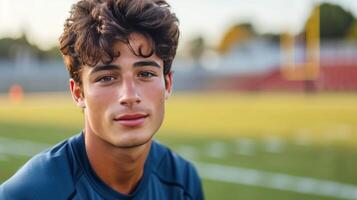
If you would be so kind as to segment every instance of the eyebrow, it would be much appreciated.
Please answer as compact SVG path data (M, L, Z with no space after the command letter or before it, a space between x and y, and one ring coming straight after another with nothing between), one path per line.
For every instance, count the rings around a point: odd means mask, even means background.
M91 70L90 74L93 74L100 71L109 70L120 70L120 66L119 65L109 64L103 64L105 65L100 65L96 66Z
M90 74L93 74L100 71L111 70L120 70L121 66L120 65L110 64L102 64L104 65L99 65L94 67L91 71ZM147 60L143 61L134 62L133 67L138 67L151 66L155 67L160 68L160 66L157 62L150 60Z
M161 67L157 62L150 60L146 60L144 61L139 61L134 63L133 65L134 67L138 67L151 66L159 68Z

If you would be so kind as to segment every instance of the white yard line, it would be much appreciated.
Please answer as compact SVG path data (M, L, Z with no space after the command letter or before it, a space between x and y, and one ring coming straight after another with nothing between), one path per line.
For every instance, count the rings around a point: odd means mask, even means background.
M194 146L185 145L181 145L177 150L178 153L185 158L191 160L193 160L198 157L197 152L198 154L197 148L192 147Z
M228 153L227 146L227 144L223 142L219 142L217 141L215 142L211 142L207 144L206 149L205 151L207 155L213 158L217 158L221 159L225 158Z
M307 177L302 177L289 175L281 173L275 173L258 170L249 169L247 168L233 167L222 165L198 162L195 163L201 176L205 179L230 183L243 185L263 187L264 188L274 189L288 191L306 194L347 199L357 199L357 186L353 185L324 180L320 180Z
M284 149L285 143L283 139L277 136L270 136L272 137L268 137L264 138L263 143L263 147L264 151L270 153L275 154L282 153Z
M256 147L257 145L255 141L251 139L247 138L241 138L237 140L236 141L236 148L235 153L240 154L238 155L250 156L254 155L256 152Z
M38 143L25 140L13 139L8 138L0 137L0 155L6 155L25 156L29 157L41 152L41 151L50 147L50 145L46 144Z

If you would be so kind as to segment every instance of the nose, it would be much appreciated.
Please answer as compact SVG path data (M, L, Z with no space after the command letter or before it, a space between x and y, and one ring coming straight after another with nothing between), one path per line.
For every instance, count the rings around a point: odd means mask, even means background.
M121 93L119 100L120 104L124 106L130 106L130 107L141 102L140 95L138 94L138 90L133 80L127 79L122 81L124 82L120 88L120 95Z

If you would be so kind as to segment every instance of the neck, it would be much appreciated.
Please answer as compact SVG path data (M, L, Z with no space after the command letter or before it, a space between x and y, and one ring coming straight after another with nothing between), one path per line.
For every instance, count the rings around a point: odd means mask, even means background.
M129 194L133 192L143 175L144 171L144 165L151 146L151 141L141 146L130 148L123 148L117 147L111 144L99 137L93 133L88 133L86 130L85 135L85 145L88 158L92 168L95 172L101 179L103 181L114 190L123 194Z

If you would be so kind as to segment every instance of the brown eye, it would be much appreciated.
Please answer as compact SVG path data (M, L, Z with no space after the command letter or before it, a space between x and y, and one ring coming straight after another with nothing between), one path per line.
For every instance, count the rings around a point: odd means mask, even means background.
M153 77L156 76L154 73L143 71L145 72L140 72L138 76L140 77L147 78Z
M115 80L115 78L111 76L105 76L100 78L96 81L99 82L105 82L103 83L108 82Z

